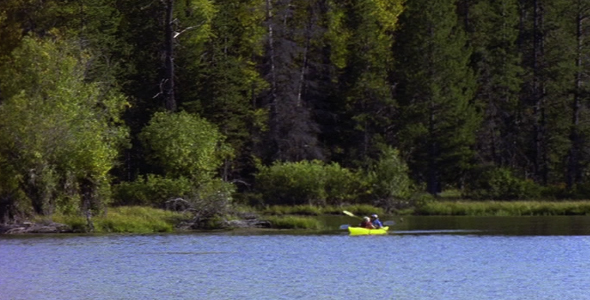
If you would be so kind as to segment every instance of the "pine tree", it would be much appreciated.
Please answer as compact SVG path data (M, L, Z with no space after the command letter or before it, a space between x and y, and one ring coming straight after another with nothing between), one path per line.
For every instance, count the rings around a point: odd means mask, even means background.
M475 131L478 127L480 118L473 101L475 84L474 76L469 64L471 51L467 46L467 41L462 27L458 22L454 0L418 0L407 3L407 7L401 17L401 28L396 37L394 52L396 59L395 78L398 82L398 97L402 116L398 124L402 127L401 142L414 176L419 183L426 183L426 190L432 194L439 193L444 185L458 186L469 168L474 156Z
M585 70L590 66L590 58L588 54L590 51L590 45L588 36L590 35L590 26L588 22L590 18L590 5L587 1L577 0L574 4L568 3L569 10L567 16L572 21L574 38L573 56L574 64L572 88L573 91L570 105L571 107L571 119L569 123L569 141L570 146L566 161L566 173L565 180L568 190L578 184L582 183L584 178L583 174L585 169L590 165L590 153L587 151L590 134L590 129L585 121L590 117L588 103L590 93L589 88L590 78Z
M575 79L578 68L577 63L577 16L576 5L572 6L569 1L553 1L531 0L521 2L521 50L523 57L524 79L521 94L521 107L520 112L522 125L520 146L526 155L521 166L524 174L542 185L564 182L564 170L568 169L572 170L580 168L581 158L577 156L580 139L577 130L582 128L571 124L580 111L576 112L575 103L580 94L576 95ZM572 127L577 129L572 133Z
M178 60L180 64L178 82L182 86L178 94L183 103L181 108L193 113L200 114L216 125L237 154L234 160L225 162L222 175L224 179L238 179L246 175L244 170L252 167L253 143L255 134L265 129L266 111L255 101L263 89L268 87L256 68L256 62L262 55L262 43L264 32L263 22L265 14L263 2L259 0L244 0L240 1L216 1L217 13L211 23L211 38L204 43L202 51L196 51L192 48L183 48Z
M391 49L393 42L393 34L397 27L397 20L403 9L402 1L359 0L340 3L332 0L328 16L329 31L327 33L331 62L337 82L337 89L332 98L331 109L336 115L332 124L335 129L325 132L334 136L329 137L334 158L341 160L346 164L363 164L369 156L375 158L380 154L380 145L395 143L395 134L394 121L398 113L389 76L393 66L393 56Z
M484 0L472 3L468 14L470 21L466 22L469 39L473 49L472 64L477 75L478 89L476 96L477 101L484 107L484 119L481 127L478 131L478 153L482 163L505 167L517 167L523 155L516 146L518 130L515 126L519 101L518 95L522 82L521 57L517 48L519 18L517 0L503 0L497 1Z

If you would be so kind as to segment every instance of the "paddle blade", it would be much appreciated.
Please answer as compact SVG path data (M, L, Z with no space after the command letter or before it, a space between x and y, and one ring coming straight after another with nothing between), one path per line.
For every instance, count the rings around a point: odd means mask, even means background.
M347 224L343 224L345 225L341 225L339 228L339 229L344 230L348 229L349 227L349 225Z
M382 225L387 226L392 226L396 224L395 221L386 221L382 223L384 224Z
M347 215L352 217L356 217L354 214L348 211L344 210L343 213Z

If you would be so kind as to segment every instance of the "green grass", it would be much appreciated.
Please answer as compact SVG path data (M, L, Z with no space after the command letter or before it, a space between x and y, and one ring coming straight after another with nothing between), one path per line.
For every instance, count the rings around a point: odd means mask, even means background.
M575 201L553 202L529 201L485 201L477 202L459 201L455 202L443 201L428 202L415 210L414 215L442 215L465 216L527 216L572 215L590 215L590 201Z
M408 210L406 214L416 215L481 216L521 216L566 215L590 215L590 201L575 201L553 202L531 201L429 201L412 210ZM92 220L95 233L141 233L172 232L180 221L188 217L180 213L146 207L134 206L110 207L106 216L94 216ZM330 214L342 214L343 209L349 211L360 217L375 213L384 214L383 209L365 204L358 205L320 207L308 205L290 206L272 206L260 211L263 216L260 218L270 222L273 228L282 229L300 229L321 230L325 226L315 216ZM77 215L53 215L52 221L69 225L76 232L88 232L86 217ZM249 210L242 207L241 210Z
M323 207L312 205L298 205L294 206L280 205L269 206L259 211L264 215L282 216L291 215L316 216L328 214L335 215L341 215L344 209L360 216L369 215L374 213L379 214L384 214L383 209L367 204L359 204L357 205L335 206L327 206Z
M312 217L298 216L269 216L262 218L271 223L272 228L283 229L306 229L319 230L324 227L321 222L316 219Z
M277 216L288 215L302 215L315 216L323 214L323 211L321 207L310 205L282 206L284 205L274 205L265 208L261 210L261 213L265 215L273 215Z
M143 233L170 232L174 231L175 226L181 220L185 218L183 214L175 212L147 207L133 206L117 207L109 208L106 216L96 216L91 219L94 225L94 232L99 233ZM56 215L52 218L55 222L67 224L73 228L75 232L84 232L88 231L86 218L79 216L72 216Z

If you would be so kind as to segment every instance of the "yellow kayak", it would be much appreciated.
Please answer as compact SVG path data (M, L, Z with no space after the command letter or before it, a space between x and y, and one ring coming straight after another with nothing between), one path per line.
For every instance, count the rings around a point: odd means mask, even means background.
M348 228L350 235L380 235L387 234L389 228L390 227L386 226L378 229L369 229L361 227L348 227Z

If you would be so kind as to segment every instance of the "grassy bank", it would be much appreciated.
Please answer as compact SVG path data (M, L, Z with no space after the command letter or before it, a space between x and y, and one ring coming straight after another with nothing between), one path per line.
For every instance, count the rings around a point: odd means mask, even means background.
M268 216L263 218L265 220L271 223L272 228L281 229L303 229L318 230L323 229L324 226L322 224L318 219L313 217L299 216Z
M167 232L172 232L177 224L187 217L180 213L147 207L133 206L127 206L125 207L117 207L109 208L107 216L93 216L92 221L95 233L144 233ZM55 222L66 224L70 226L77 232L89 232L88 223L85 217L79 216L74 216L54 215L52 219Z
M484 201L480 202L460 201L437 201L427 203L415 209L412 214L430 216L436 215L461 216L538 216L571 215L590 215L590 201L574 201L554 202L532 201Z
M303 229L318 230L325 229L323 223L318 220L315 216L328 215L343 215L343 210L347 210L359 216L369 215L375 213L380 214L384 214L383 209L370 205L360 204L359 205L331 206L299 205L294 206L278 205L266 207L262 209L258 209L256 212L262 216L260 218L270 223L272 228L283 229Z
M383 209L371 205L363 204L356 205L336 206L324 206L302 205L290 206L280 205L270 206L260 210L259 213L266 215L275 215L273 216L290 215L315 216L324 215L341 215L343 210L350 211L358 215L382 214L384 213Z
M180 213L147 207L138 206L109 207L107 216L92 216L93 232L98 233L146 233L173 232L178 224L182 221L187 219L187 216ZM320 230L323 226L319 220L313 216L324 214L325 210L315 211L319 209L313 206L285 207L273 207L268 211L258 213L262 214L261 219L270 222L272 228L281 229L301 229ZM89 232L90 230L88 223L85 217L77 215L54 215L51 219L55 222L65 224L69 226L76 232Z
M574 201L554 202L532 201L436 201L428 202L418 207L397 213L407 215L440 216L521 216L590 215L590 201ZM92 221L95 233L142 233L173 232L181 221L186 220L188 216L180 213L147 207L133 206L109 208L107 216L93 216ZM380 208L368 205L330 206L322 207L305 205L297 206L273 206L255 211L260 215L260 219L270 222L272 228L283 229L299 229L322 230L323 225L315 216L334 214L342 214L342 210L348 210L359 216L368 215L372 213L384 215L384 211ZM53 215L52 221L68 225L77 232L89 232L88 222L84 216L77 216Z

